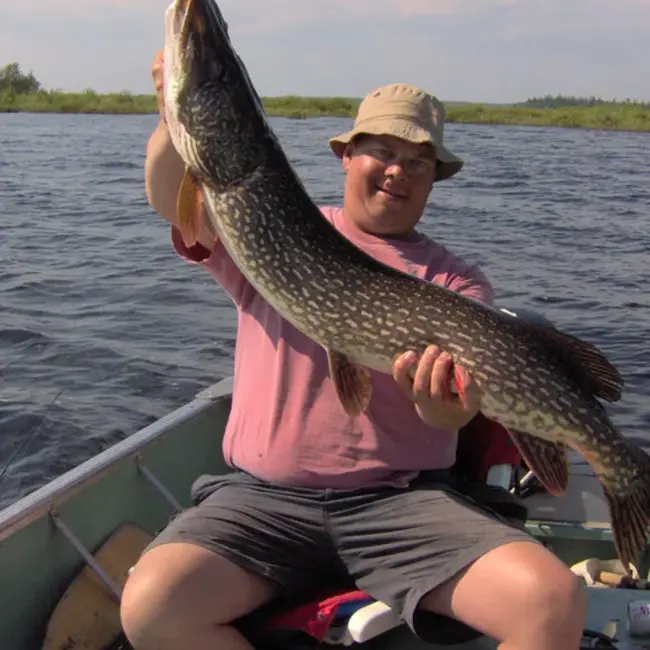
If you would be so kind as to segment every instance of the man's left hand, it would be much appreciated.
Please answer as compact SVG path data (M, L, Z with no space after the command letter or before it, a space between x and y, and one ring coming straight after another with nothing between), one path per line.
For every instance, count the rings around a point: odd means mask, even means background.
M435 346L429 346L419 360L415 352L406 352L395 360L393 367L393 377L404 394L414 402L419 417L429 426L451 432L455 432L471 421L480 410L480 394L478 387L467 369L461 366L454 365L450 356ZM450 388L451 377L455 377L458 393L453 393Z

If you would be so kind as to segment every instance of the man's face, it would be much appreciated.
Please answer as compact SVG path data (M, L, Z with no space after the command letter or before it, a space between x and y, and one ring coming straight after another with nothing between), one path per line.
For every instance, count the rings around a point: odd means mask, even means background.
M346 214L361 230L377 235L403 237L411 233L421 217L435 177L436 161L434 148L427 144L414 144L392 136L378 136L364 135L346 147L342 160L346 174L344 207Z

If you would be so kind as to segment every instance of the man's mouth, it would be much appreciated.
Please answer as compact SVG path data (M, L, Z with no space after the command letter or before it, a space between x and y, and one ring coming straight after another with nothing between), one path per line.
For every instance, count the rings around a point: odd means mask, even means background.
M384 187L376 186L376 190L385 194L392 198L404 200L408 198L406 195Z

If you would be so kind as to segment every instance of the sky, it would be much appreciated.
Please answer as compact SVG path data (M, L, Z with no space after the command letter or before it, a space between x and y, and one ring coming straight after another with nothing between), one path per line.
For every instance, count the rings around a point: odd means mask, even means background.
M379 86L398 81L417 84L447 101L511 102L546 94L557 94L650 101L650 0L222 0L219 4L229 26L230 37L262 97L287 94L360 97ZM99 92L127 90L138 94L153 91L150 68L156 50L162 47L164 14L168 0L0 0L0 65L17 61L25 72L32 71L45 88L75 91L91 88Z

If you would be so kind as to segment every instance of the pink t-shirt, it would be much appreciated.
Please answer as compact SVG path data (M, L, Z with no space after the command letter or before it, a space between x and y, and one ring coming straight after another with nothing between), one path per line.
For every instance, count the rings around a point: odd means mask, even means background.
M424 469L448 468L455 462L457 435L434 429L422 422L410 401L401 393L392 376L372 371L372 399L368 409L356 421L347 416L339 402L329 375L327 356L322 348L297 330L273 309L243 276L219 241L208 257L199 261L184 245L177 230L172 228L172 239L175 249L185 260L202 265L233 299L239 315L235 354L233 403L223 442L223 454L228 464L272 483L298 486L342 488L377 485L405 485ZM341 233L370 255L391 266L491 304L493 295L488 281L480 270L465 263L438 244L423 236L413 241L389 240L362 232L346 219L341 208L325 208L321 211Z

